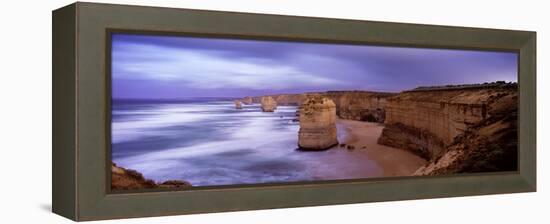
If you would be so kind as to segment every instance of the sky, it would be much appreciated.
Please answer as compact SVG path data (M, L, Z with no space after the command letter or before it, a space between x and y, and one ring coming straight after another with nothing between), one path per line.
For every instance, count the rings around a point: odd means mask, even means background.
M297 93L336 90L361 90L391 92L398 92L422 86L457 84L469 84L498 81L517 82L517 53L500 52L397 47L296 42L209 38L131 34L112 34L112 93L114 99L175 99L191 97L238 97L285 93Z

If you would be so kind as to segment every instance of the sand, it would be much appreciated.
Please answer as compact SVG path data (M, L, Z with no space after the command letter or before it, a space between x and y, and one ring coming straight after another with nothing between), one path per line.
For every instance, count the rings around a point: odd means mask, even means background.
M420 157L408 151L377 144L377 140L380 135L384 127L383 124L370 122L366 122L351 120L337 119L337 125L340 144L345 144L346 146L339 145L329 150L349 150L347 146L352 145L355 149L352 151L364 153L382 169L383 175L385 177L396 176L410 176L419 168L427 163L427 161Z

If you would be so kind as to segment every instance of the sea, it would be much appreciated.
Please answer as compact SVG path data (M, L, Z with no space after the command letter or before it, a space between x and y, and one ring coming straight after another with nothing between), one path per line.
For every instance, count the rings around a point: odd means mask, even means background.
M111 123L112 159L118 166L135 170L143 174L145 178L160 182L168 180L186 180L194 186L210 186L246 184L272 183L365 178L380 176L384 173L379 166L365 154L358 150L352 151L338 148L312 152L297 150L299 124L296 120L297 106L278 106L275 112L262 112L259 104L243 105L243 109L236 109L232 99L222 98L191 98L174 100L113 100ZM338 124L338 137L341 142L347 137Z

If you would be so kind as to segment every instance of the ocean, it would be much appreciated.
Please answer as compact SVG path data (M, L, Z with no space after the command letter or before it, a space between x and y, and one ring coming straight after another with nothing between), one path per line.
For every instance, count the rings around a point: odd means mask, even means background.
M237 110L232 100L220 98L197 98L192 99L168 101L155 100L114 100L112 104L112 160L119 166L129 169L133 169L143 174L145 178L160 182L168 180L186 180L194 186L206 186L287 182L365 178L384 175L382 169L364 153L359 150L350 151L336 147L325 151L309 152L297 150L299 123L294 121L297 106L278 106L275 112L262 112L259 104L243 105L243 109ZM337 124L339 140L346 138L342 125Z

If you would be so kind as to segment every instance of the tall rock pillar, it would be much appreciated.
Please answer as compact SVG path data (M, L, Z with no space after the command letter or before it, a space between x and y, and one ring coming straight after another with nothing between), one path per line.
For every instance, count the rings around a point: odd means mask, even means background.
M300 126L298 144L299 148L305 150L324 150L338 144L336 130L336 110L335 103L331 100L325 97L319 96L309 96L303 103L300 108Z
M263 96L261 99L261 108L263 112L274 112L277 106L277 102L270 96Z

